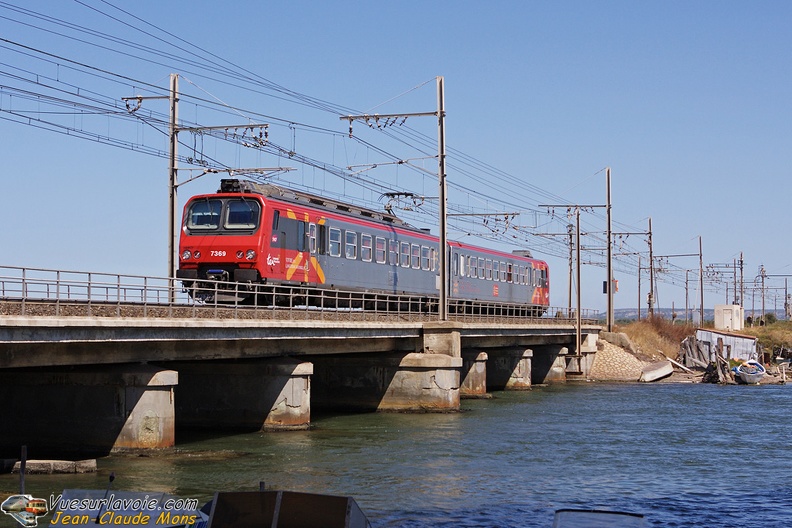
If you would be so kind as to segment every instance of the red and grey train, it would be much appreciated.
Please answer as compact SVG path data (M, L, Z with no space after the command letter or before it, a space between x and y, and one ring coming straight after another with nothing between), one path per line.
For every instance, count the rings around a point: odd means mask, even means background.
M273 292L300 289L316 291L321 289L412 296L434 300L436 307L439 240L428 232L408 225L392 215L358 207L330 199L266 184L234 179L223 179L218 193L193 196L185 205L179 246L180 262L177 275L192 292L204 291L204 299L231 302L254 301L263 284L272 287L270 301L278 304L279 296ZM541 315L549 305L549 270L546 262L531 258L527 252L517 251L511 254L450 241L447 250L449 262L449 310L459 311L474 303L493 302L522 306L528 314Z

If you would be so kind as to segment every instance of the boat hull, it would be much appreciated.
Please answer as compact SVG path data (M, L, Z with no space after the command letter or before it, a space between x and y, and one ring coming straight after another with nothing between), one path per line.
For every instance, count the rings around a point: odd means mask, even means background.
M673 372L673 366L671 362L666 360L650 364L643 368L639 381L642 382L652 382L670 376Z
M735 379L745 384L759 384L762 380L766 372L764 367L758 361L750 360L743 364L732 369L735 374Z

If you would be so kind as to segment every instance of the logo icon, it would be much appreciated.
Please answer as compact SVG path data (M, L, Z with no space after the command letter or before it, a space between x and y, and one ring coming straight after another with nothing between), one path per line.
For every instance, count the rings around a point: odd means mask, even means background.
M30 495L12 495L2 502L0 509L4 513L12 517L21 525L25 527L36 527L38 523L38 518L48 513L47 500L36 498Z

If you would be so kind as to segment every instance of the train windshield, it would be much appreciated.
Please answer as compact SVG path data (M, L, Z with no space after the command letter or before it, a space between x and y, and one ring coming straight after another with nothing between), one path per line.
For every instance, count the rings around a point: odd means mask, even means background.
M192 203L187 214L187 227L192 230L213 230L219 228L220 215L222 207L222 201L218 199L207 199L203 200L198 200Z
M248 230L257 228L259 223L260 215L260 206L258 202L254 200L229 200L227 203L225 221L223 226L227 229L239 229Z
M191 203L187 211L186 226L191 232L210 231L251 231L257 229L260 223L261 211L261 205L258 201L251 199L231 199L206 198L198 199Z

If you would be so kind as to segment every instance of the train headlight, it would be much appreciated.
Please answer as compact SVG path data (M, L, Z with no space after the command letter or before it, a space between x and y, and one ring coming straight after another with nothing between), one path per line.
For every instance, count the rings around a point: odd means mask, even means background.
M256 251L251 249L247 250L245 257L248 260L254 260L256 257Z
M237 250L236 257L238 259L242 259L244 255L243 251L239 250L238 252Z
M194 254L194 258L197 260L198 259L200 259L201 255L200 251L196 251Z
M184 250L181 255L181 259L184 260L189 260L191 257L192 256L190 251L188 250Z

